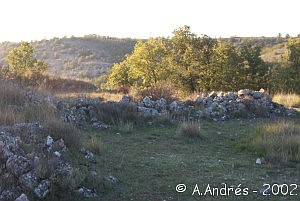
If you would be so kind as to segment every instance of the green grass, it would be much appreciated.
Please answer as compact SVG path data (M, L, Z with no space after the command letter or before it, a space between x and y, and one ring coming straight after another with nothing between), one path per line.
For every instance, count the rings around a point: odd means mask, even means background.
M222 183L229 185L247 187L252 190L258 190L262 189L264 183L285 183L289 184L298 182L299 186L300 168L299 163L293 162L272 164L268 163L260 165L255 164L256 158L260 156L246 150L242 150L236 146L242 139L246 139L251 132L261 120L251 121L247 120L243 121L215 122L201 122L201 133L204 139L186 138L176 134L177 130L177 126L155 126L134 128L131 133L117 133L113 131L90 133L99 137L106 146L106 151L95 158L97 162L94 167L98 167L102 175L113 175L120 181L114 185L108 182L104 182L103 192L101 196L101 200L148 200L152 201L161 200L181 200L185 201L194 200L299 200L299 196L275 197L265 197L259 194L250 192L248 196L244 196L214 197L210 196L200 197L196 195L191 195L196 183L201 190L209 184L215 187L222 187ZM180 183L185 183L187 186L187 192L179 194L175 190L175 186ZM89 200L98 200L96 199L86 199Z

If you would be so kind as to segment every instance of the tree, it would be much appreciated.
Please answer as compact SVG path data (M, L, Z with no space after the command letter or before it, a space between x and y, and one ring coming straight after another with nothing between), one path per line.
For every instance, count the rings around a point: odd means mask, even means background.
M168 46L166 40L162 38L151 38L146 41L140 41L135 45L133 53L131 55L127 55L125 60L121 62L114 65L109 75L108 81L110 85L115 87L126 86L133 86L140 89L145 88L154 87L162 82L166 81L169 74L166 60L168 52Z
M256 45L252 45L249 43L247 43L241 47L241 57L243 58L245 66L243 74L244 78L245 85L244 87L252 89L258 90L261 88L265 88L266 86L266 77L268 69L267 69L265 64L263 60L262 60L260 56L261 54L261 47Z
M213 49L216 43L216 41L207 36L199 37L195 34L190 32L190 26L185 26L177 29L173 32L174 35L171 39L171 44L172 50L170 53L170 65L173 70L173 83L177 83L177 88L186 91L193 92L197 90L210 90L210 84L211 80L209 75L211 75L210 68L211 60L213 53Z
M37 60L33 55L33 47L27 42L21 42L20 45L9 52L5 59L8 64L8 76L12 78L23 78L29 76L33 77L32 76L36 78L39 75L46 71L48 67L46 63L42 61Z

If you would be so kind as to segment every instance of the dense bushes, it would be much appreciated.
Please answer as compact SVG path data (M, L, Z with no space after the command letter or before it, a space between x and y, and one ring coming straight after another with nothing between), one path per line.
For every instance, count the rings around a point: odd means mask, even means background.
M271 93L280 91L300 93L300 38L291 38L287 43L287 49L280 63L265 63L261 58L261 54L262 46L255 45L251 41L236 45L227 41L211 38L205 35L200 37L190 31L189 26L185 26L174 31L172 37L168 39L164 38L151 38L146 41L139 41L136 45L132 54L126 56L125 60L114 65L108 77L108 82L109 86L116 88L121 86L135 88L139 90L151 89L163 85L172 86L172 89L183 92L208 91L216 90L219 91L236 91L242 88L248 88L258 90L261 88L268 89Z

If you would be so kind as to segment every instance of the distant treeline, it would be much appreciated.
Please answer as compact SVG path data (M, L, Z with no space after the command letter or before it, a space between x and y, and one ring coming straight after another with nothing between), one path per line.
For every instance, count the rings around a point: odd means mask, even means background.
M172 38L151 38L146 41L138 41L134 48L133 53L126 56L123 61L115 64L109 73L107 81L108 86L116 88L136 88L141 90L146 89L164 86L168 86L178 91L187 92L199 92L216 90L219 91L235 91L244 88L258 90L262 87L272 93L279 92L287 92L300 93L300 38L259 38L255 40L248 38L215 39L205 35L199 36L191 32L189 26L185 26L174 30ZM281 57L280 62L266 63L261 58L262 47L279 43L280 42L286 42L286 50Z

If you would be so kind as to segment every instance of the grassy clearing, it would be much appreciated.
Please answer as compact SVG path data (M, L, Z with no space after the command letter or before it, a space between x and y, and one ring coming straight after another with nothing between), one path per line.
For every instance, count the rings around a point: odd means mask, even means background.
M273 98L273 101L283 105L289 108L300 108L300 95L294 94L290 94L278 93L280 94L275 94Z
M154 125L156 126L134 128L132 133L111 131L90 133L99 137L106 146L105 152L96 156L97 163L94 168L98 167L101 171L103 175L113 175L120 181L115 184L109 184L105 183L101 200L137 200L141 201L145 200L182 200L186 201L193 200L264 200L267 198L259 194L250 192L248 196L241 196L215 197L209 196L201 197L197 195L192 196L194 185L198 184L200 190L206 189L207 184L216 187L222 187L222 183L229 185L247 187L252 190L261 190L264 183L285 183L289 184L294 183L299 183L300 173L300 165L294 162L271 164L265 164L259 165L255 164L256 159L260 155L247 151L243 151L235 146L241 141L239 140L248 138L249 133L261 122L260 120L252 121L243 121L215 122L202 122L200 130L204 140L197 140L194 138L186 138L177 134L178 130L178 126L162 126ZM184 193L176 193L175 188L178 183L185 183L188 190ZM298 196L278 197L271 197L268 199L275 200L298 200ZM299 195L299 188L297 192Z

